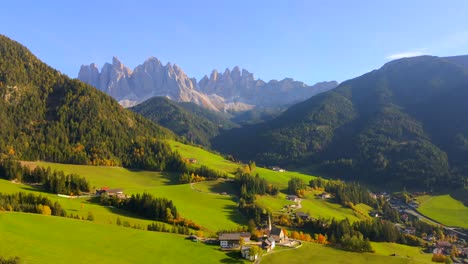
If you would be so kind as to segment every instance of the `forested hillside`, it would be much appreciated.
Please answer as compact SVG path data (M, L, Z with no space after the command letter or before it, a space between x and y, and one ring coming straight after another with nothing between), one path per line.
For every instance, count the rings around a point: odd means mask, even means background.
M335 89L315 96L290 108L277 118L266 123L232 130L216 138L213 143L219 150L233 154L245 160L255 160L260 163L270 165L292 165L304 167L313 167L316 171L343 178L363 180L378 184L398 183L404 186L426 188L462 187L467 185L468 167L464 161L468 155L468 85L468 70L463 65L463 57L455 59L423 56L397 60L386 64L381 68L354 79L344 82Z
M43 160L68 163L104 165L119 165L158 170L162 170L168 167L177 167L180 160L161 139L175 137L171 132L123 108L109 96L77 80L71 79L43 63L26 48L20 44L0 34L0 155L27 160Z
M210 146L210 139L219 134L220 130L234 127L237 125L228 120L228 114L214 112L201 107L193 103L183 102L175 102L164 97L154 97L129 109L142 115L152 121L171 130L178 135L184 138L189 142L206 146Z

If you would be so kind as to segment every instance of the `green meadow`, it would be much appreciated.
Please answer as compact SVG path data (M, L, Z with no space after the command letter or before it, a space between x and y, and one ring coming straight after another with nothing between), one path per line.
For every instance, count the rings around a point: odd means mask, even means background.
M0 212L0 235L2 242L0 248L0 255L6 257L17 256L21 258L22 263L93 263L188 263L245 263L240 259L234 259L229 255L219 250L217 246L211 246L187 240L182 236L166 233L152 232L90 222L59 217L9 212Z
M197 159L197 163L193 166L198 166L205 165L209 167L220 171L224 171L231 174L236 171L236 169L243 166L242 164L233 162L225 159L221 156L197 147L186 145L176 141L168 141L172 149L180 153L183 158L193 158ZM316 177L296 172L291 172L287 171L283 172L279 172L264 168L257 167L253 174L258 173L261 177L265 178L268 182L282 189L286 189L289 179L293 177L298 177L303 179L306 183Z
M116 208L112 208L99 205L99 204L90 202L88 198L70 199L58 196L54 194L46 193L40 191L28 185L14 183L0 178L0 192L5 193L27 192L31 192L45 196L52 200L60 203L62 207L66 210L68 215L72 214L77 215L83 218L87 218L89 212L91 212L94 218L94 222L104 224L116 224L118 218L120 218L121 222L127 221L131 226L135 225L139 225L143 228L146 228L149 223L155 222L149 220L141 219L134 215L125 211Z
M76 173L84 177L94 186L98 188L105 186L112 188L122 188L125 194L131 194L147 192L157 197L165 197L173 201L181 215L203 226L208 232L215 232L221 229L231 228L235 228L247 222L237 210L237 203L234 197L200 192L191 189L190 184L173 184L175 175L164 173L144 171L135 171L118 167L105 167L61 164L42 162L29 162L30 167L37 165L45 167L50 167L56 170L62 170L66 173Z
M430 196L422 196L417 198L420 204L419 208L417 210L423 214L445 225L449 226L453 226L465 228L468 228L468 207L464 206L461 201L456 200L447 194L448 195Z
M419 248L387 243L371 243L376 253L359 253L349 252L313 243L304 242L301 248L290 250L285 250L266 255L262 258L261 263L266 264L287 263L291 264L308 263L347 263L351 264L356 263L385 263L389 264L412 263L431 263L432 254L425 254L421 253ZM398 254L395 256L389 256L394 253Z
M147 192L160 197L166 197L174 201L179 211L183 216L200 224L211 232L227 228L234 228L240 225L246 224L246 220L237 212L237 203L235 197L226 195L220 195L220 193L237 194L232 182L222 180L210 182L195 183L192 190L190 184L175 184L177 175L166 173L131 170L119 167L105 167L61 164L42 162L26 162L31 166L38 165L58 170L62 170L67 173L76 173L88 179L93 187L99 188L105 186L112 188L122 188L126 194ZM327 200L316 199L312 194L303 199L300 211L307 212L313 217L334 218L340 219L349 218L352 222L364 218L369 210L365 208L359 213ZM194 166L206 165L210 168L231 173L243 165L226 160L221 156L197 147L186 145L176 141L168 141L172 149L177 151L185 158L194 158L198 160ZM268 182L280 188L284 192L291 177L300 177L307 183L315 177L295 172L279 172L263 168L257 167L254 173L259 173L261 177L266 178ZM285 199L285 193L281 193L277 196L258 196L257 204L273 212L281 210L285 205L292 204Z

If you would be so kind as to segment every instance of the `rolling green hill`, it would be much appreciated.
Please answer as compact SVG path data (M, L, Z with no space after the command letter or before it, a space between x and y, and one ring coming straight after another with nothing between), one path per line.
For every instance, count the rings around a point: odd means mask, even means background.
M210 146L210 139L219 134L220 130L235 127L236 125L228 120L228 116L218 113L213 112L192 103L178 103L164 97L155 97L129 109L142 115L152 121L171 130L178 135L193 143L206 146Z
M23 263L218 263L228 261L239 263L243 263L242 259L233 259L224 252L220 251L217 246L211 246L186 240L181 236L172 234L146 231L101 224L85 221L56 217L31 214L7 212L0 212L0 235L2 242L0 249L0 256L19 256Z
M468 154L468 103L468 69L450 59L426 56L396 60L388 63L381 68L340 84L336 89L317 95L306 101L293 106L275 119L262 124L233 129L215 138L214 145L218 150L231 154L244 160L254 160L263 164L309 167L316 171L332 176L355 180L365 180L374 184L400 188L458 188L467 184L468 168L463 160Z
M69 163L103 165L121 165L129 167L139 167L156 170L163 170L177 163L169 148L160 139L176 137L173 133L123 108L109 96L77 80L71 79L43 63L26 48L20 44L0 34L0 122L3 126L0 130L0 155L26 160L44 160Z
M237 228L238 226L246 224L247 220L238 212L236 198L230 196L199 192L191 188L190 184L173 184L177 176L170 173L165 173L145 171L138 171L117 167L90 166L82 165L74 165L39 162L29 162L29 166L37 166L50 167L55 170L61 170L67 173L75 173L84 177L89 181L91 185L99 189L104 186L111 188L121 188L127 194L134 194L146 192L158 197L164 197L173 201L176 206L179 213L184 217L191 220L200 225L209 233L228 228ZM94 209L98 217L102 215L103 221L107 220L104 213L111 210L104 208L97 204L88 204L87 199L83 199L82 201L87 209ZM83 214L86 217L87 210L72 211L80 207L80 202L70 199L64 199L66 204L70 203L70 212ZM117 216L113 214L110 218L114 223ZM133 223L140 223L136 221L129 221ZM145 221L146 225L149 221ZM94 208L96 206L101 208Z
M464 228L468 228L468 207L464 206L462 202L456 200L449 195L440 195L436 196L422 196L417 198L420 204L418 211L427 216L445 225L450 226L455 226Z

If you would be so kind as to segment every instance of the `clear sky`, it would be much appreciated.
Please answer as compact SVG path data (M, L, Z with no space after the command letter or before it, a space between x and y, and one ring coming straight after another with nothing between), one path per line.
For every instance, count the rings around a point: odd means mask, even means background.
M165 63L169 62L178 64L189 76L199 79L213 70L224 71L237 65L250 71L258 78L265 80L289 77L311 84L319 81L332 80L344 81L379 67L393 58L422 54L441 56L468 54L468 0L414 0L368 1L328 0L316 1L276 0L150 1L89 0L35 1L10 0L2 2L0 16L0 33L20 42L48 64L71 77L77 77L80 65L95 62L100 67L115 56L132 69L152 55Z

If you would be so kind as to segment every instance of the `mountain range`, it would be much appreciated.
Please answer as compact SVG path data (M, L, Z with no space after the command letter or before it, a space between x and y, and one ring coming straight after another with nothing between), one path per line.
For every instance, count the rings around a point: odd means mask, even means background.
M274 119L260 124L233 129L225 132L214 139L214 147L223 152L232 154L244 160L255 160L261 164L302 167L322 174L353 180L363 180L377 184L398 184L402 186L424 186L428 188L441 187L466 186L468 182L468 167L466 163L468 152L468 56L446 57L422 56L402 59L389 62L379 69L342 83L336 88L320 94L293 106Z
M468 56L445 57L425 56L401 59L389 62L379 69L342 83L334 89L316 95L277 114L270 115L266 122L238 127L222 113L214 113L193 103L176 103L164 98L156 98L131 109L142 116L124 108L108 95L78 80L69 78L43 63L22 45L0 34L0 158L7 157L19 160L42 160L66 163L105 165L121 165L134 168L180 171L183 163L178 153L173 153L163 139L173 139L178 136L154 122L164 125L189 141L210 146L221 152L243 160L254 160L259 164L289 167L330 176L388 186L395 185L421 189L460 188L468 186L468 114ZM211 98L206 93L218 93L226 97L249 97L248 91L262 88L261 82L237 69L202 79L195 88L193 79L176 76L184 76L178 67L169 65L163 66L155 59L130 71L115 59L113 65L103 67L112 79L105 79L100 71L87 71L97 85L102 81L112 88L108 92L119 93L124 86L130 91L136 76L148 76L140 79L141 83L185 84L192 95L200 94L202 98ZM150 73L165 72L167 79L152 79ZM186 93L176 89L173 93L181 102ZM239 82L245 89L239 89Z
M289 105L308 99L312 96L336 87L338 83L334 81L318 83L312 86L287 78L280 81L273 80L266 82L255 78L253 74L244 69L235 66L232 70L227 69L222 73L218 73L215 69L209 76L204 76L199 82L194 78L190 78L178 65L169 63L163 65L158 59L151 57L142 64L131 70L114 57L112 63L105 63L100 72L95 63L81 66L78 76L78 79L89 84L110 95L126 107L135 105L156 96L165 97L177 102L191 102L214 111L244 111L259 107L273 107Z

